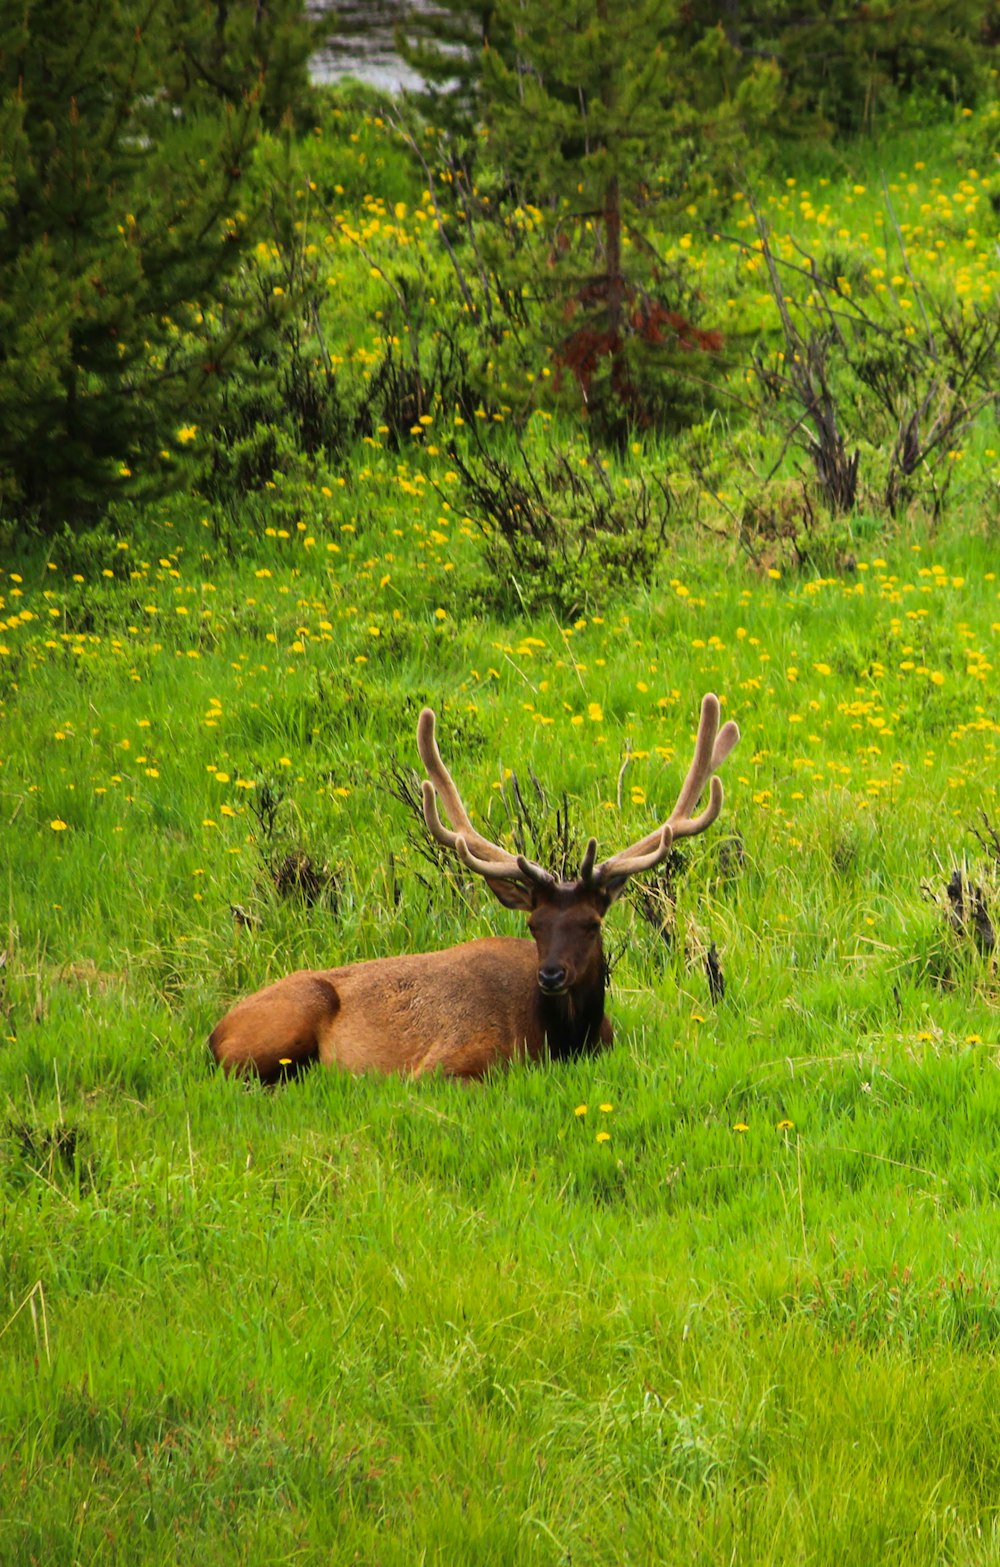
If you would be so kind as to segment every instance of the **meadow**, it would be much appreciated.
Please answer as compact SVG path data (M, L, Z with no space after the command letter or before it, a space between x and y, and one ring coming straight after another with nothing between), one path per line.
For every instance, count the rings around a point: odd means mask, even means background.
M349 463L295 492L265 492L234 522L190 495L128 515L96 543L9 543L0 581L0 808L7 870L0 1005L0 1555L2 1563L298 1562L984 1564L1000 1558L997 1248L998 981L981 925L957 918L946 887L957 868L995 912L1000 870L995 662L1000 612L993 415L956 447L944 511L847 521L825 571L775 553L752 559L709 496L671 531L656 570L565 615L497 606L488 539L464 506L449 444L468 435L454 409L440 407L398 447L381 433L358 442ZM511 775L543 784L542 841L565 794L573 839L614 851L669 814L707 689L741 725L720 823L608 914L614 1048L589 1060L517 1070L477 1087L312 1072L273 1091L222 1079L209 1062L206 1035L235 997L295 968L435 947L519 926L473 879L431 863L404 798L420 706L436 707L442 747L475 820L510 834ZM985 301L996 286L995 221L981 174L957 159L953 131L916 138L921 157L866 146L840 167L776 177L759 198L774 223L817 245L824 234L904 299L913 268L951 279L957 297ZM388 133L368 119L335 154L357 160L356 235L326 230L333 292L350 294L339 357L363 366L377 337L377 246L433 246L425 212L402 187L366 188ZM769 308L751 255L692 226L674 237L742 332L759 330ZM533 451L557 440L583 470L594 459L576 424L539 406L524 427ZM670 443L638 440L613 465L623 488L676 464ZM705 963L714 946L726 985L713 999Z

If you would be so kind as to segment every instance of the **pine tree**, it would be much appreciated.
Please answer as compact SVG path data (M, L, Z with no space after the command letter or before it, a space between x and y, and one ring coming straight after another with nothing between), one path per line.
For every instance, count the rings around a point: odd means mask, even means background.
M177 38L227 9L201 0L25 0L0 14L0 504L6 513L35 518L45 529L89 520L114 497L167 484L193 426L211 409L252 318L238 275L252 234L243 200L246 171L259 130L263 92L259 57L239 41L228 47L229 91L208 95L203 84L185 93L179 77Z
M641 0L625 8L604 0L573 0L557 10L544 0L498 0L497 13L513 37L514 53L510 61L490 50L485 75L485 109L490 149L521 194L522 207L545 248L526 283L546 312L558 372L571 372L592 415L608 432L651 417L657 369L666 370L674 352L717 347L718 338L695 327L679 304L677 280L669 277L649 242L647 217L655 204L678 195L695 149L693 121L668 39L678 11L672 0Z
M336 13L330 10L308 18L302 0L257 0L252 4L221 0L170 0L172 46L163 64L165 88L174 102L183 104L189 111L197 105L212 108L225 102L238 109L249 87L259 82L259 109L264 126L272 128L306 108L310 99L309 58L336 26Z
M717 30L724 35L730 72L737 77L762 59L770 61L780 77L784 99L783 130L816 128L852 132L878 124L904 93L937 94L945 103L968 103L991 89L1000 24L998 0L908 0L907 5L861 4L854 0L730 0L720 7L715 0L687 0L680 20L678 42L687 49Z

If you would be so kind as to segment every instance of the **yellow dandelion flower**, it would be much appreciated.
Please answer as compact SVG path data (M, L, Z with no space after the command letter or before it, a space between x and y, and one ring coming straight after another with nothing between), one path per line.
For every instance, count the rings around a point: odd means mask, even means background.
M610 1134L606 1131L599 1131L596 1135L596 1141L599 1143L603 1143L610 1140Z
M68 824L60 818L56 818L50 822L50 828L54 831L59 832L67 830Z
M575 1109L574 1114L579 1117L587 1115L588 1108L587 1103L578 1105Z
M740 1121L733 1124L733 1131L739 1133L745 1133L750 1129L747 1123Z

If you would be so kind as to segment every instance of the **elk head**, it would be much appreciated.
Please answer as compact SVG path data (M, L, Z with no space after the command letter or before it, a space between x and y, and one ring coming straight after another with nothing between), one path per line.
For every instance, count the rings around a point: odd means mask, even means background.
M663 863L676 840L703 832L718 818L723 802L723 786L715 772L739 741L739 727L731 720L720 727L720 705L717 696L708 693L703 700L694 757L676 803L667 821L628 847L598 864L596 838L589 839L577 877L566 882L522 855L514 855L480 835L473 826L436 745L434 711L425 707L418 721L417 746L428 775L422 786L423 815L434 839L454 851L468 868L480 876L504 906L525 911L537 951L537 982L543 998L569 997L578 1011L582 994L599 995L602 1015L605 973L601 936L602 920L608 908L621 894L629 878ZM707 785L709 801L698 815L691 815ZM452 827L444 826L438 811L439 799Z

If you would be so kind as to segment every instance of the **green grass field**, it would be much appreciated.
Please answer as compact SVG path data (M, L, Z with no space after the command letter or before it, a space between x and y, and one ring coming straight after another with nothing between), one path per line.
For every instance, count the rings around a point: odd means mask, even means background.
M261 507L234 541L192 500L145 513L102 566L27 547L2 562L0 797L6 890L0 1023L0 1563L592 1563L983 1564L1000 1560L997 983L993 961L947 919L946 882L962 864L993 909L1000 865L969 829L998 820L995 673L1000 597L990 426L959 452L949 511L933 528L918 515L855 539L852 564L828 575L749 565L737 546L680 525L655 576L565 622L550 614L490 618L481 533L453 503L449 459L423 436L400 454L371 440L297 523ZM725 815L653 897L667 930L644 917L641 882L607 917L616 1046L591 1061L517 1070L479 1087L311 1073L270 1093L220 1078L204 1040L234 998L293 969L443 945L519 925L474 880L432 869L390 773L415 766L415 718L424 701L438 709L442 747L476 820L506 832L501 780L535 771L554 806L566 791L574 834L613 852L665 817L674 803L704 690L716 690L744 736L725 769ZM268 871L286 855L307 855L326 889L314 903L278 895ZM670 462L651 445L622 460L622 483ZM969 254L950 212L939 216L956 270ZM726 996L712 1003L704 958L716 944ZM850 172L830 189L834 222L861 179ZM259 822L265 799L281 800L270 840Z

